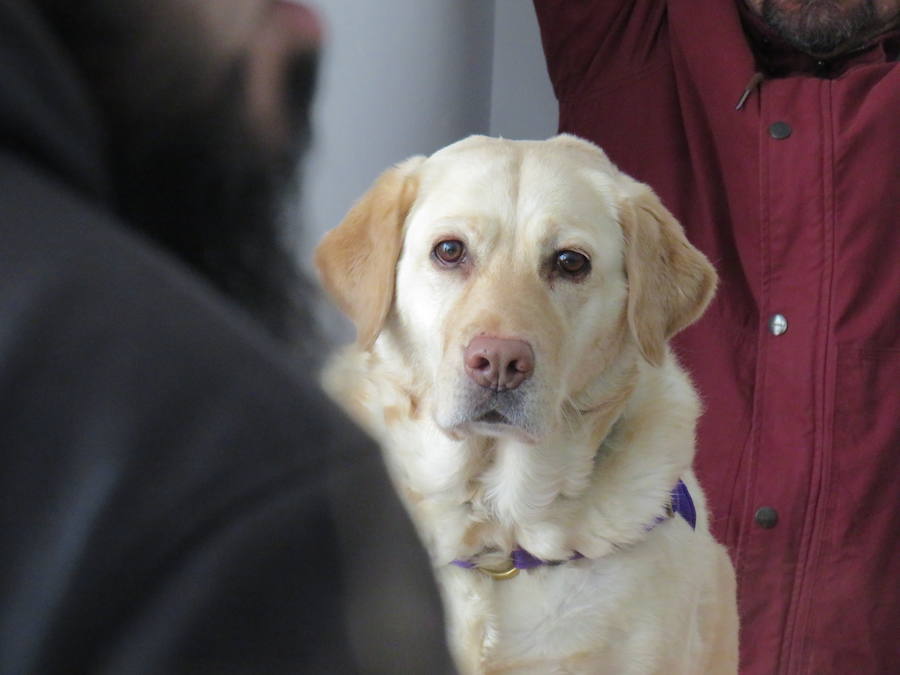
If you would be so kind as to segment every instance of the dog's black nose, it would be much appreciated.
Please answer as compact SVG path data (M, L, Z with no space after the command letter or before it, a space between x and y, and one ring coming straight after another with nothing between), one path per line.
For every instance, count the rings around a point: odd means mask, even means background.
M464 362L467 375L478 385L500 391L518 388L534 371L534 355L531 345L524 340L479 336L472 339L464 352Z

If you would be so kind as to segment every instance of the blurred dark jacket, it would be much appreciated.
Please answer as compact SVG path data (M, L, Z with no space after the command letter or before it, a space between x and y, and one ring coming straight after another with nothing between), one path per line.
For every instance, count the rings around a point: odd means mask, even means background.
M0 673L387 673L448 672L440 609L426 558L390 487L376 449L319 392L312 374L301 372L255 324L179 263L141 238L112 215L100 128L84 91L59 47L24 2L0 1L0 479Z

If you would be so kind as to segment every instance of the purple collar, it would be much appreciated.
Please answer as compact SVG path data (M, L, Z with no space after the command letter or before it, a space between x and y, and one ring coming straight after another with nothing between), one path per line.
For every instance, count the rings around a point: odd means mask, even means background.
M472 561L459 559L452 561L453 565L469 569L479 569L495 579L505 579L515 577L520 570L526 570L541 566L554 566L585 557L576 551L568 560L552 561L546 561L538 558L519 547L512 551L510 559L504 569L488 569L479 567ZM685 483L681 479L671 492L670 503L667 516L660 516L652 525L647 528L648 531L677 514L683 517L692 529L696 529L696 510L693 500Z

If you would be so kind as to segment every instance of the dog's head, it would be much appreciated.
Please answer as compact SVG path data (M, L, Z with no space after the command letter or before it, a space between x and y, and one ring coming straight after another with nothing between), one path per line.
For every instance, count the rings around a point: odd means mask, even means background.
M425 390L431 392L431 415L448 434L514 435L534 441L565 422L565 409L591 405L591 391L614 364L639 358L656 367L666 359L666 341L700 316L713 294L716 276L709 262L688 243L681 228L649 188L620 173L598 147L566 134L541 143L472 137L445 148L428 158L416 157L387 171L318 247L315 261L325 288L356 325L361 348L370 349L382 333L388 335L397 355Z

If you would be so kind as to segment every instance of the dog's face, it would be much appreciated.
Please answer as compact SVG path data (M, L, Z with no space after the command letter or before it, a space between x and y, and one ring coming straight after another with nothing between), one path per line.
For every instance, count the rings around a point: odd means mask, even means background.
M566 400L583 389L622 329L627 291L623 258L624 244L607 175L578 160L581 153L565 152L545 144L520 145L497 141L472 141L452 146L431 158L421 169L418 197L409 215L396 279L395 304L397 319L433 392L433 415L440 428L452 433L518 434L527 438L542 436L556 422Z
M326 287L356 322L361 343L369 347L383 330L423 389L430 392L431 415L439 427L454 438L471 434L513 436L529 441L539 440L566 423L566 411L581 412L590 407L604 372L623 359L643 358L657 365L665 356L665 340L699 315L713 290L715 276L707 262L684 239L682 232L648 189L621 174L595 146L566 135L540 143L472 137L443 149L428 159L416 158L386 173L317 251L317 262Z

